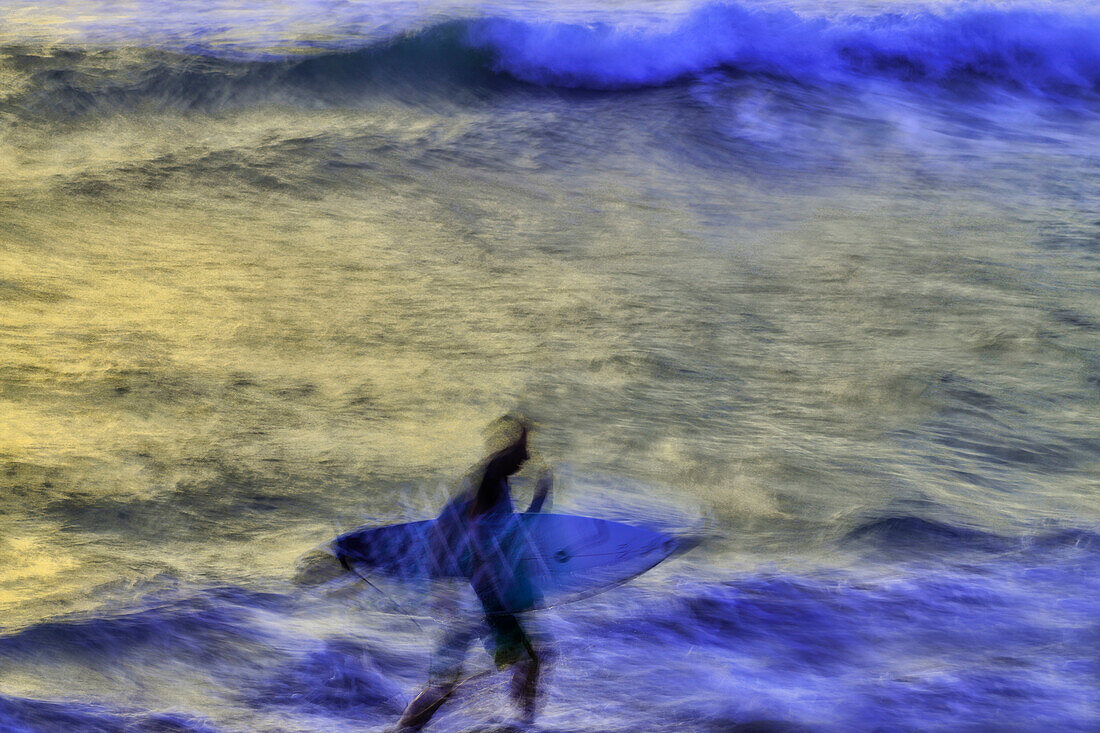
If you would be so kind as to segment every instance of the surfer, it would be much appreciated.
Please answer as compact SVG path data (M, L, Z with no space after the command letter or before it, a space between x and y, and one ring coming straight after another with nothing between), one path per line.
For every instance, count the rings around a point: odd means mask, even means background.
M539 674L546 653L523 628L516 614L533 606L538 601L538 590L514 564L508 562L511 533L515 531L514 511L509 480L530 457L527 444L529 425L524 419L505 414L490 426L489 447L493 452L468 475L461 490L442 510L439 521L464 537L464 550L459 561L481 605L484 617L476 626L459 617L445 632L431 663L428 682L420 693L409 703L398 724L398 731L419 731L459 685L463 660L470 645L488 629L487 646L492 649L495 664L500 669L514 667L510 692L520 709L524 722L531 723L535 717ZM538 480L529 512L540 512L551 494L553 479L549 470L544 470Z

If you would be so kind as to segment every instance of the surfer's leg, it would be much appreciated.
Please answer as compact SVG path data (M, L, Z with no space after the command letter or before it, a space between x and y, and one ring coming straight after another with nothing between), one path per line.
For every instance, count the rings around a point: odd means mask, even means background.
M511 696L521 711L523 721L528 724L533 723L537 712L538 694L538 682L541 664L538 654L531 648L529 657L517 663L514 670L511 685Z
M431 718L453 692L461 677L463 660L470 645L479 634L479 626L460 619L452 619L451 623L444 631L430 662L428 682L418 695L409 703L398 724L398 731L405 732L419 731Z
M544 655L541 645L537 645L525 631L515 616L510 614L496 614L488 618L496 646L494 657L498 670L509 665L514 665L510 689L511 696L519 708L523 719L527 723L532 723L537 713L538 695L538 684L544 661Z
M419 730L428 723L431 718L451 694L456 686L454 682L439 684L430 683L410 702L399 721L397 730L401 733L411 733Z

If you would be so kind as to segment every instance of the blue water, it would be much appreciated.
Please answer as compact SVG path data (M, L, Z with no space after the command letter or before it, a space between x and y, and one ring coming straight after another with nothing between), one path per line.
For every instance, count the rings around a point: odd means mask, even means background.
M1088 3L751 2L361 3L320 0L274 3L7 2L0 16L0 731L385 731L424 682L441 622L419 587L380 583L320 593L291 583L299 557L349 527L434 517L457 479L482 455L481 429L503 411L523 411L538 423L531 450L558 475L554 509L702 536L701 544L625 585L526 618L554 654L535 731L1090 731L1099 728L1100 486L1100 14ZM482 677L442 709L426 731L504 730L515 722L504 672ZM490 656L472 649L467 671L492 670ZM516 483L523 505L534 473Z

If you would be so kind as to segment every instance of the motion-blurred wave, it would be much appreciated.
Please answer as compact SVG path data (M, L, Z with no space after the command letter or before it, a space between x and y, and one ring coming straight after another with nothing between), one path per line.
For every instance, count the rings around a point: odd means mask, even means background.
M613 89L660 85L685 77L722 69L738 74L778 76L804 82L848 82L860 77L878 77L900 81L951 84L995 83L1026 90L1067 93L1094 92L1100 89L1100 17L1039 10L962 9L939 14L926 11L825 19L783 10L765 10L737 4L715 4L701 7L676 24L663 29L640 30L630 25L543 23L508 20L483 20L470 24L470 42L493 53L495 68L531 83L595 89Z
M10 82L0 107L25 115L78 116L95 109L142 106L210 110L265 101L298 105L349 105L383 93L414 100L432 96L482 92L510 88L516 81L537 86L607 91L659 86L716 73L817 85L851 85L874 79L910 85L932 85L959 92L993 86L1031 95L1088 96L1100 92L1100 16L1041 10L965 10L846 16L834 19L734 4L713 4L660 24L547 22L509 17L484 17L445 21L380 39L348 37L297 45L292 53L251 52L198 40L182 48L120 46L104 47L9 45L0 50L0 73Z

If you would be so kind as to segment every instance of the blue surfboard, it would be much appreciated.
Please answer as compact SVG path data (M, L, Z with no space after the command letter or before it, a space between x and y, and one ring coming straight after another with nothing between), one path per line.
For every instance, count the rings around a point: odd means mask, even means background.
M345 569L365 576L376 574L406 580L468 578L481 588L492 587L500 590L499 605L502 611L513 612L548 606L586 596L637 576L664 560L678 548L678 539L666 534L618 522L581 516L539 513L516 513L495 521L489 531L469 530L468 525L438 519L377 527L362 527L339 536L325 548Z

